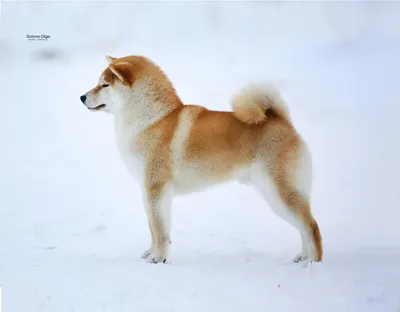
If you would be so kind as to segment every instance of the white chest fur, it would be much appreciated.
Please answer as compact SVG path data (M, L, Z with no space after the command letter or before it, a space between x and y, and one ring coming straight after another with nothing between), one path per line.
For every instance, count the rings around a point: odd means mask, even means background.
M133 177L141 184L143 183L144 179L144 172L145 162L142 156L138 152L135 147L135 143L137 135L138 130L136 126L126 122L125 118L117 115L114 122L115 137L118 149L125 164L127 168Z

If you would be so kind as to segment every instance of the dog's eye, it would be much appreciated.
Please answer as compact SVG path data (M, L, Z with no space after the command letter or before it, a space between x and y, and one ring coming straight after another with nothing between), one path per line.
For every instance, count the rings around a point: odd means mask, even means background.
M108 84L103 84L102 87L108 87L110 85Z

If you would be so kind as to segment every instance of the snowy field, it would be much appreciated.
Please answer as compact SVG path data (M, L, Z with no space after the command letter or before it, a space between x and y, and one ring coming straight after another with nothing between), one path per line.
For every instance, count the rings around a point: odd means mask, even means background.
M2 106L0 139L2 148L0 155L0 278L3 312L95 312L272 311L363 311L400 312L400 165L400 104L399 99L400 63L400 2L286 2L256 3L234 2L163 2L46 2L2 2L0 32L0 102ZM112 115L87 112L78 97L93 87L106 64L104 55L144 54L156 61L170 77L183 101L221 110L229 109L230 98L238 89L253 81L278 81L290 108L295 125L310 145L314 163L313 213L321 228L325 254L324 263L307 265L291 263L291 259L300 249L299 235L292 227L274 215L253 189L233 183L175 199L173 206L172 246L168 264L148 264L140 257L150 240L139 187L126 171L114 144ZM27 41L26 34L49 34L49 41Z

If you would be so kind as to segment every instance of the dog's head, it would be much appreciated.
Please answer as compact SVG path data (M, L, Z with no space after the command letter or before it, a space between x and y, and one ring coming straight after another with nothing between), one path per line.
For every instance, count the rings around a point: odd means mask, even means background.
M106 60L108 61L109 65L102 73L96 86L80 97L81 100L88 109L95 111L103 111L115 114L126 102L133 85L143 66L141 66L140 61L127 58L117 58L109 56L106 56Z
M95 111L103 111L115 114L128 110L141 111L143 116L149 118L170 111L182 104L169 80L160 68L150 60L141 56L129 56L118 58L107 56L108 66L101 74L96 86L80 97L85 106L89 109Z

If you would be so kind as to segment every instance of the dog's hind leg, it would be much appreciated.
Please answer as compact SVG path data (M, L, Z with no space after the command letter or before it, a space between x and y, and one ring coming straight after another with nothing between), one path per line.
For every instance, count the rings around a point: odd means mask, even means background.
M302 251L296 255L293 261L297 262L308 259L311 261L322 261L322 246L321 237L318 225L311 213L308 200L301 195L297 190L289 186L276 186L271 180L264 175L264 179L258 178L255 184L256 187L270 206L273 211L280 217L292 225L299 230L302 242Z
M311 187L311 164L308 150L300 149L297 153L291 152L288 157L284 154L279 158L280 162L277 161L270 165L262 164L262 169L253 171L253 181L255 186L276 214L299 230L302 243L302 251L296 255L293 261L297 262L308 259L317 262L322 261L323 253L321 236L319 227L310 210L309 195Z

